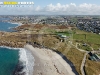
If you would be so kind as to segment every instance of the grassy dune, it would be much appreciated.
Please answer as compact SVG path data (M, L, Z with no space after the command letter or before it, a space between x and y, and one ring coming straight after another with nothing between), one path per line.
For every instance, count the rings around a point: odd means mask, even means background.
M100 73L100 62L92 61L88 59L88 56L87 58L85 67L86 75L99 75Z
M79 74L80 75L81 75L81 73L80 69L82 60L84 56L84 53L81 52L74 48L69 49L71 50L66 54L66 56L72 63L73 61L74 66L75 64L76 69Z

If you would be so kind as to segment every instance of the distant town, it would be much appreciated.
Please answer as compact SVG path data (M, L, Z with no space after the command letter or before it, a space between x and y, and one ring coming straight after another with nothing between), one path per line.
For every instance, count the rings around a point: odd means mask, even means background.
M100 17L98 16L72 16L74 15L70 16L72 15L68 16L62 16L64 15L60 16L62 15L58 16L51 16L53 15L49 16L48 15L46 16L34 15L30 16L32 15L28 16L19 16L21 15L17 16L13 16L9 15L10 16L0 16L0 18L6 18L6 19L2 21L5 21L5 22L8 21L7 18L9 19L9 21L13 22L21 22L23 24L47 24L54 25L52 24L56 25L60 25L71 26L76 26L78 29L83 30L89 32L100 34ZM1 22L2 20L0 20Z

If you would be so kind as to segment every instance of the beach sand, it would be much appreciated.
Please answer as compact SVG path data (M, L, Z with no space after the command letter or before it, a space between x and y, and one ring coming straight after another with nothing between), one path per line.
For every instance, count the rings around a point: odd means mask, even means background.
M29 44L25 45L25 49L30 50L31 51L33 55L35 60L34 64L34 68L33 75L75 75L70 66L68 63L67 64L65 60L63 60L63 59L60 55L55 52L52 51L48 49L42 48L43 49L35 48L31 45L27 45Z

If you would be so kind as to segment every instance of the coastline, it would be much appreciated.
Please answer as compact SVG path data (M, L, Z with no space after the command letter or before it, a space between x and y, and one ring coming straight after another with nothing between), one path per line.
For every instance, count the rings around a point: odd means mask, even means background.
M20 27L19 26L24 25L21 22L11 22L12 21L2 22L2 23L7 23L9 27L5 27L4 25L3 27L5 30L3 30L1 29L2 32L12 32L17 30L14 30L14 28ZM10 26L9 25L10 25ZM1 27L2 28L2 27Z
M0 46L0 48L6 48L12 50L18 50L19 52L18 57L19 55L19 60L18 58L19 61L17 65L16 63L16 67L13 75L16 75L16 73L20 75L22 74L27 75L33 75L33 71L32 73L33 69L33 67L31 67L35 65L30 63L34 63L35 59L34 61L34 58L29 50L27 50L24 48L16 48L5 46ZM22 70L21 72L17 70ZM20 67L24 67L21 69L20 68Z
M24 62L25 67L26 68L22 71L25 72L27 73L24 75L51 75L52 72L52 75L67 75L65 74L71 75L75 75L73 71L72 70L72 69L69 64L65 62L62 58L62 57L59 56L56 52L52 52L51 50L43 48L39 49L40 48L35 48L30 45L26 45L25 47L25 50L23 50L24 48L13 48L5 46L3 46L1 47L6 47L10 49L16 49L14 50L19 49L20 49L21 53L18 55L22 55L21 59L20 60ZM31 59L28 58L32 58L30 57L36 58L34 60L36 61L31 61ZM28 55L29 55L31 54L33 55L28 57ZM28 52L27 51L31 52L27 55ZM29 59L30 61L32 62L30 63L29 63ZM23 58L23 55L25 57ZM20 54L23 53L25 54ZM25 59L26 60L22 60L24 59ZM33 68L34 65L34 70ZM16 24L15 22L14 24ZM9 45L8 43L7 45Z
M19 26L24 25L20 22L9 22L7 23L13 24L17 24Z
M27 44L26 46L25 44L25 49L26 49L32 52L33 55L35 60L34 64L34 68L33 75L51 75L52 72L52 75L67 75L65 74L70 75L76 75L72 70L72 69L69 64L64 61L66 60L63 60L61 56L55 52L52 51L48 49L43 48L39 49L40 48L35 48L31 45Z
M24 25L20 22L7 22L11 24L16 24L18 26L12 27L7 28L10 29L16 28L22 25Z

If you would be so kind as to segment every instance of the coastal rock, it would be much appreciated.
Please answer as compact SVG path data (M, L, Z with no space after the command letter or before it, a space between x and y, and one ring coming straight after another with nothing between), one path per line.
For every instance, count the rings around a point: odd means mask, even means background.
M14 69L13 75L25 75L27 73L23 72L24 67L22 62L20 60L17 65L15 71Z
M6 46L18 48L23 48L25 44L25 42L20 43L22 42L19 43L15 42L9 42L11 43L3 41L1 43L0 41L0 46Z

